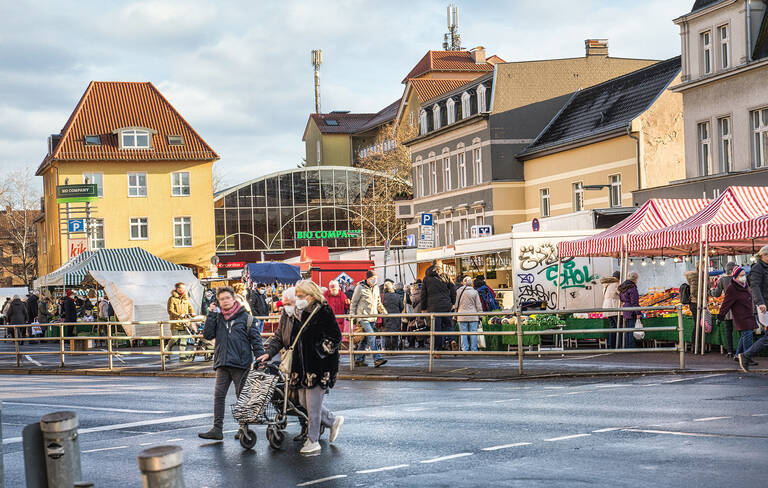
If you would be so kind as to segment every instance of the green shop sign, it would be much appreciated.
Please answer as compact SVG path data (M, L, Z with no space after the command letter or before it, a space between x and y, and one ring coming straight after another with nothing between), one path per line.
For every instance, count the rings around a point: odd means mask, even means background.
M87 202L96 201L98 197L98 189L96 184L77 184L73 185L60 185L56 187L56 203L66 203Z
M359 238L362 234L362 230L330 230L326 231L296 231L296 239L323 239L346 238Z

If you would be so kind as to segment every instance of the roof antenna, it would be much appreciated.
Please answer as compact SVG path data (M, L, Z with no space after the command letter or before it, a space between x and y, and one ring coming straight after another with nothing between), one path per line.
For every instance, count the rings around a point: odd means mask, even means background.
M443 46L445 50L457 51L462 49L461 46L461 38L458 32L459 24L458 6L454 4L449 4L447 8L447 25L449 32L445 34Z
M311 51L311 62L314 68L314 89L315 109L315 113L320 114L320 99L319 76L319 69L322 63L322 50L317 49Z

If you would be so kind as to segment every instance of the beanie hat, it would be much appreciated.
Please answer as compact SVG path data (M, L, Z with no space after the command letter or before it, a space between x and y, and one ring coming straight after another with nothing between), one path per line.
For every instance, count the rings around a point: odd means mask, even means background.
M366 273L366 279L373 277L375 275L373 271L371 270L367 270Z
M746 272L745 268L742 266L736 266L733 270L732 276L734 277L738 277L741 272L744 271Z

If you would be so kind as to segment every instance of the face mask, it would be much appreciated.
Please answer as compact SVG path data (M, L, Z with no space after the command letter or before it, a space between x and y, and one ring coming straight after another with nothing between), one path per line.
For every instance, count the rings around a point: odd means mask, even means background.
M265 294L266 290L264 289L260 289L258 290L259 294L263 294L261 295Z
M376 284L376 280L375 278L371 278L367 280L367 283L371 286L375 286Z
M298 311L301 311L305 309L309 304L308 300L306 299L296 299L295 304Z
M283 307L285 312L288 316L294 315L295 310L294 306L290 305L286 305Z
M746 282L746 276L740 276L736 278L738 282L742 283L740 284L745 284Z

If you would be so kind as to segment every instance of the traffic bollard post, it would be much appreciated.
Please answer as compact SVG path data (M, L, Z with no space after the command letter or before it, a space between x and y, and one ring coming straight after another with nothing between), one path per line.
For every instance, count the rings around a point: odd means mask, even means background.
M184 488L183 474L182 471L183 455L182 448L178 446L158 446L140 452L138 456L138 462L139 468L142 474L142 484L143 488Z
M82 477L80 453L78 434L78 420L76 412L63 411L44 415L39 422L42 435L48 484L49 488L70 487L76 482L80 482Z

